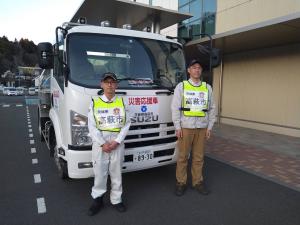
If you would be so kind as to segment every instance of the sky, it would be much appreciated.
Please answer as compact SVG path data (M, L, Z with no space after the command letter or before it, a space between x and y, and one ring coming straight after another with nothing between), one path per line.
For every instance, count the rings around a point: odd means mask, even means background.
M62 25L63 22L68 22L73 16L80 6L83 0L0 0L0 37L5 36L11 41L18 40L22 38L26 38L33 41L36 45L40 42L53 42L55 38L55 28Z

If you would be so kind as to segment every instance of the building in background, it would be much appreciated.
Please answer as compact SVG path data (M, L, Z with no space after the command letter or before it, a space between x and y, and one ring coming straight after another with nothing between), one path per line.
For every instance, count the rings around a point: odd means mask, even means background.
M215 69L213 75L213 84L218 110L219 122L234 125L293 136L300 137L300 36L300 0L277 0L275 5L274 0L216 0L215 32L213 36L214 46L222 50L222 65ZM188 43L188 49L195 49L198 44L208 44L208 38L199 38Z
M188 13L194 16L193 17L184 21L179 24L178 29L178 36L185 37L189 36L195 39L199 39L201 34L206 34L213 35L215 32L216 0L178 0L178 12Z

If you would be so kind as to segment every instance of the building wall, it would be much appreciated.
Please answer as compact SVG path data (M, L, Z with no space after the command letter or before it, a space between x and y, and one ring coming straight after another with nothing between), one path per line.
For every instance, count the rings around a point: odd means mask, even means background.
M216 33L220 33L232 30L238 28L268 20L275 18L280 17L300 11L300 0L218 0L217 3L216 29Z
M289 135L293 136L300 137L300 73L300 44L292 45L246 52L224 56L223 61L223 72L222 95L220 95L221 67L214 70L214 86L215 98L217 105L221 98L221 123L224 123Z

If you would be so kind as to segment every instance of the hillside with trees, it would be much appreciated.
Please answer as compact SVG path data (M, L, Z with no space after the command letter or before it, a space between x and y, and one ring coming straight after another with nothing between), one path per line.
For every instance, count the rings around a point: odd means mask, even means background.
M16 72L18 67L19 66L32 67L38 64L38 52L37 47L34 43L34 42L27 39L20 39L20 41L15 40L13 42L8 40L7 37L3 36L4 37L0 37L0 75L9 70L12 72Z

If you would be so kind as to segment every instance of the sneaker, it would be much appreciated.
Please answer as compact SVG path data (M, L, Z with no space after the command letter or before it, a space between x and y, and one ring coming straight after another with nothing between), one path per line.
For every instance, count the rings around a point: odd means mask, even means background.
M182 196L184 193L186 189L186 185L184 184L177 183L176 185L175 194L177 196Z
M98 213L103 206L103 197L99 197L95 199L94 200L88 211L88 215L91 216L93 216Z
M200 194L204 195L208 195L209 193L209 191L206 187L204 183L199 183L201 184L195 184L197 185L193 186L193 190L194 189L200 193Z
M117 204L113 204L113 206L118 212L122 212L121 213L126 211L127 210L125 204L124 206L123 202L121 202Z

